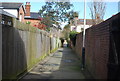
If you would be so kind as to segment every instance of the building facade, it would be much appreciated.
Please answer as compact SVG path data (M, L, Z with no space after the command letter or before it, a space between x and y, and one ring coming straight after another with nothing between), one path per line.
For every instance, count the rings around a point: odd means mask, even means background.
M0 2L0 4L3 4L1 5L0 6L3 10L4 11L9 13L15 16L19 21L24 22L24 18L26 11L23 5L23 3L19 3L11 2Z
M76 22L71 24L71 31L82 32L84 27L84 19L77 19ZM92 26L93 24L92 19L86 19L86 23L85 28L86 29Z

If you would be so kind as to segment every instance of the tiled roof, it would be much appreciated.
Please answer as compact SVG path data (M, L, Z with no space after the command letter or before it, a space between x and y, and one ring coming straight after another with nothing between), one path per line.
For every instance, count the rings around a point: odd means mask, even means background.
M17 3L13 2L15 3L9 2L0 2L0 4L3 4L1 5L0 6L1 7L3 7L3 9L19 9L20 7L23 3Z
M93 23L92 19L86 19L86 25L93 25ZM78 26L79 24L83 25L84 23L84 19L79 19L77 22Z
M78 19L77 21L77 25L84 25L84 19ZM93 20L91 19L86 19L86 25L93 25ZM75 22L71 23L71 25L76 25L73 23Z
M25 18L34 19L39 19L40 15L36 12L30 12L30 17L25 16Z
M30 12L31 18L36 19L37 19L41 16L36 12Z

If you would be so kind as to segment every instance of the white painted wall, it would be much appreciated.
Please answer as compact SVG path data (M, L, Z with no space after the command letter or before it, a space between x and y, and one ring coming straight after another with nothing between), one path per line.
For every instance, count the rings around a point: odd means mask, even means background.
M82 28L84 28L84 25L78 25L76 30L78 31L76 32L82 32L81 29ZM90 27L92 26L90 25L85 25L85 29L89 28Z
M2 9L5 11L13 15L17 18L18 18L18 13L17 9Z
M22 20L22 15L20 15L19 17L20 23Z
M84 27L84 25L78 25L76 29L75 30L75 26L71 26L71 31L74 30L78 32L82 32L83 31L80 29ZM85 25L85 28L86 29L92 26L90 25Z

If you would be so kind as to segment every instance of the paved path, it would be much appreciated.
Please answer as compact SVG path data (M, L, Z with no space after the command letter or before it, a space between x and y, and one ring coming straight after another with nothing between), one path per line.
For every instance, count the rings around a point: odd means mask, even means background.
M57 50L54 54L50 54L50 56L48 56L41 62L32 69L28 74L24 76L22 80L19 81L21 81L25 79L84 79L88 78L86 79L90 78L89 75L81 71L80 65L80 61L77 57L75 53L69 48L61 48ZM87 78L86 76L87 75Z

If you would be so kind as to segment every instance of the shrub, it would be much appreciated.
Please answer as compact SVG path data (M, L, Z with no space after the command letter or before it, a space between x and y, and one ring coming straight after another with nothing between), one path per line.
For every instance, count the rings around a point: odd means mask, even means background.
M79 32L73 31L71 31L69 35L70 39L72 42L75 47L76 41L76 37L78 33Z

